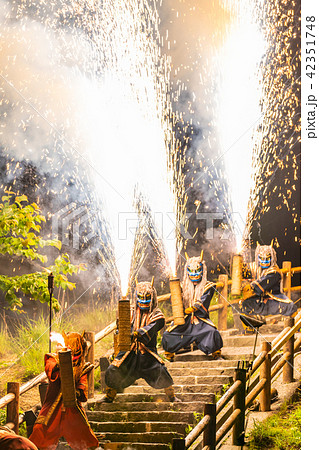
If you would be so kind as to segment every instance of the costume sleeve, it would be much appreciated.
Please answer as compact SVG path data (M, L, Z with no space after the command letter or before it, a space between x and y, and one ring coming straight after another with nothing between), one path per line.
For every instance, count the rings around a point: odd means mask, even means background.
M45 371L48 378L50 382L53 382L60 378L59 370L59 366L57 361L53 354L46 354L45 357Z
M205 314L205 315L208 314L208 309L210 305L210 303L214 293L214 288L212 287L210 287L201 297L200 299L196 299L194 306L198 310Z
M276 271L277 272L272 272L256 280L251 283L251 286L256 293L256 294L260 296L264 294L266 291L270 291L272 290L274 286L279 284L281 280L281 276L280 272Z
M148 344L157 333L164 327L165 323L165 319L162 317L157 320L148 324L137 330L139 335L138 340L144 344Z

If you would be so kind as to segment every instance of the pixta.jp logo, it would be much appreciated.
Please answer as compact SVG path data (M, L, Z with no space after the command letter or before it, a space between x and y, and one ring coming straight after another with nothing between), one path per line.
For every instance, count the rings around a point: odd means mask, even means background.
M80 242L88 242L96 235L95 228L95 217L93 213L89 211L85 205L77 205L74 201L53 214L52 219L52 239L59 239L63 245L70 246L75 249L80 249Z

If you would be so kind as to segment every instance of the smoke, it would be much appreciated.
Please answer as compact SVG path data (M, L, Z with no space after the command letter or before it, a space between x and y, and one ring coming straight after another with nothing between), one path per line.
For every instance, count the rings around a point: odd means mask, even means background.
M211 261L211 256L230 251L230 247L217 238L208 241L196 217L197 213L218 213L223 215L223 220L219 222L220 226L229 226L229 212L232 208L228 187L228 180L224 165L223 150L220 140L220 132L218 124L219 91L221 74L219 65L220 53L228 32L236 17L233 5L223 1L216 2L202 1L198 4L190 0L163 2L160 12L162 18L161 27L164 51L168 51L171 61L171 75L172 103L175 115L174 129L176 138L176 151L175 160L180 161L180 175L175 177L176 190L182 193L179 197L179 215L183 227L194 237L187 239L181 238L182 246L192 254L199 254L203 245L209 253L205 259ZM223 228L214 235L223 235ZM229 243L234 244L231 238Z
M86 235L92 235L92 226L99 238L90 242L90 253L109 268L119 272L123 283L127 282L134 235L129 228L133 212L133 190L137 180L147 194L155 212L172 212L173 204L168 185L166 152L171 132L165 113L169 67L158 46L157 13L146 1L133 1L103 2L96 6L93 2L56 2L47 6L40 1L19 2L11 7L9 3L4 3L5 11L2 18L1 59L4 69L1 80L1 109L5 116L3 128L2 152L9 162L7 168L11 182L20 185L21 167L26 162L40 182L33 187L52 220L61 220L63 234L63 222L73 226L77 211L84 207L91 212L92 220L86 220ZM127 235L122 239L119 232L123 225ZM18 172L17 161L21 163Z
M88 75L92 59L92 51L88 39L82 30L62 26L59 12L62 2L48 8L41 2L27 4L23 2L12 5L8 2L1 2L0 32L0 112L2 117L0 138L2 189L9 188L16 192L26 193L30 201L37 201L48 220L43 233L50 238L53 233L54 220L58 223L57 236L64 244L62 250L69 253L73 262L87 262L90 272L82 273L79 281L84 287L92 283L92 279L99 277L104 281L109 277L117 284L118 275L113 262L114 256L107 223L102 215L99 200L91 178L97 173L86 152L90 139L88 130L96 108L97 84ZM58 254L50 248L47 252L51 262ZM80 236L81 243L77 244L76 228ZM83 211L79 218L75 212ZM68 207L70 212L61 214ZM75 205L72 212L70 205Z

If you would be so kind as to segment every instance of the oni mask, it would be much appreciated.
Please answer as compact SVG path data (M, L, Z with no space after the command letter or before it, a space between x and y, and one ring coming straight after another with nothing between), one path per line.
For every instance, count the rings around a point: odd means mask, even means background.
M153 301L155 288L153 286L154 281L154 277L153 276L152 282L137 282L137 279L136 282L136 299L137 307L143 312L147 312L151 311L154 302Z
M201 256L199 258L197 257L188 258L188 257L187 253L186 256L187 260L186 267L187 274L192 283L198 284L202 279L203 275L203 261L202 263L203 256L203 252L201 252Z
M276 264L276 253L273 247L271 241L271 245L259 245L257 242L256 253L256 263L262 270L267 269L271 267L275 264Z

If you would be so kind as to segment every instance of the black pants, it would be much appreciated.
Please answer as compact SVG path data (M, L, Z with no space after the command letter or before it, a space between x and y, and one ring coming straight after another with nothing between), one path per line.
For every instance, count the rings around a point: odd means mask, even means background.
M137 379L142 378L151 386L156 389L162 389L170 386L173 384L173 380L164 364L161 364L158 360L148 353L141 354L140 352L131 351L130 353L119 367L117 367L112 364L108 367L105 373L105 382L107 386L120 391L134 383ZM116 359L120 359L124 353L120 353Z
M199 323L195 324L191 323L190 319L187 319L187 322L183 325L179 325L170 332L166 330L163 334L162 345L165 351L172 353L174 353L183 348L188 347L191 343L195 342L198 348L207 355L219 350L223 347L223 343L222 338L218 330L214 327L205 322L199 320Z

